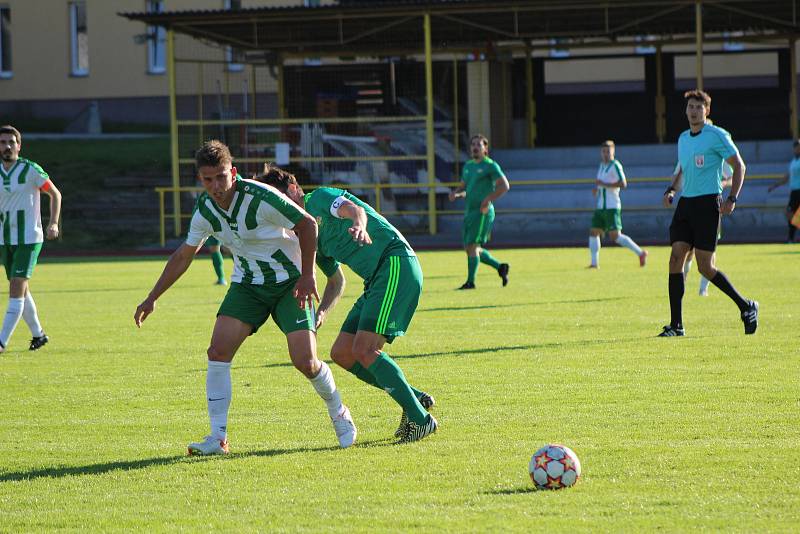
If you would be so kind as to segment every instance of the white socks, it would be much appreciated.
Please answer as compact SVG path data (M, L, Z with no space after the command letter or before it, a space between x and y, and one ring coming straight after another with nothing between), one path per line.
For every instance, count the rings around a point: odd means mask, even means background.
M642 251L640 247L631 239L627 236L619 232L616 243L627 248L632 251L638 256L642 256Z
M708 290L709 280L703 276L701 274L700 278L699 291L700 294L706 294Z
M599 266L599 253L601 246L600 236L589 236L589 246L591 254L591 266Z
M4 346L6 346L22 315L25 301L25 298L9 298L8 305L0 334L0 342Z
M313 378L309 379L314 388L320 397L325 401L328 412L332 419L338 416L344 409L341 401L341 397L336 387L332 373L328 365L322 360L319 373Z
M30 290L26 294L24 301L24 306L22 316L31 331L33 337L42 337L44 333L39 320L36 305L33 299Z
M208 361L208 365L206 385L208 408L211 430L211 435L216 438L223 440L227 438L227 423L228 411L230 406L232 393L231 375L230 370L231 366L231 362Z
M691 259L684 263L683 274L684 272L684 281L687 277L691 270L692 263Z

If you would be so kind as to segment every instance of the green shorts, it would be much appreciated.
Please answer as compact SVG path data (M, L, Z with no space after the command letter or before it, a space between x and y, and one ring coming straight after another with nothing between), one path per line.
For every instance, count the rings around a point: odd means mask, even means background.
M358 298L341 327L341 331L353 334L360 330L381 334L390 343L397 337L404 335L408 328L419 301L423 283L423 275L418 259L413 256L388 256L381 263L373 276L365 286L365 292Z
M464 246L472 244L477 244L482 245L489 241L495 216L494 210L492 206L488 213L484 214L479 211L469 211L465 213L464 222L462 230L462 241Z
M591 228L595 228L600 229L605 232L613 230L618 231L622 231L621 213L621 209L596 209L593 214L591 224Z
M2 252L2 258L6 273L7 279L16 278L23 278L30 279L37 262L42 247L42 243L33 243L35 244L12 245L0 245L0 249Z
M239 283L232 283L218 311L217 315L229 316L251 325L253 329L251 335L258 331L271 315L275 322L284 334L300 330L306 330L315 331L315 313L313 308L300 309L292 293L297 279L291 279L276 285L258 285Z

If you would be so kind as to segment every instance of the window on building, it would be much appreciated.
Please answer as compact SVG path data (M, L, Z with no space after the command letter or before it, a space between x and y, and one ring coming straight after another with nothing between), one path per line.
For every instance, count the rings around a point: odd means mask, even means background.
M12 75L11 36L10 11L10 7L0 5L0 78L10 78Z
M227 70L234 72L242 71L245 67L241 62L243 59L243 54L238 50L232 47L228 46L225 51L226 60L227 62ZM224 9L229 10L241 10L241 0L224 0Z
M147 49L148 73L155 74L163 74L166 70L166 28L159 26L147 26ZM149 13L160 13L164 11L164 0L146 0L146 11Z
M76 1L69 4L70 23L71 55L71 74L74 76L85 76L89 74L89 50L87 20L86 1Z

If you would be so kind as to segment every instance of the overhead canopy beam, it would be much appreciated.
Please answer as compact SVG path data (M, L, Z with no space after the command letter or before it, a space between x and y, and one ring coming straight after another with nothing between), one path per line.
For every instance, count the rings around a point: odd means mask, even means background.
M344 55L386 56L397 50L415 50L421 54L424 33L417 22L422 5L432 19L445 22L431 25L432 52L468 50L491 43L497 47L504 44L547 46L550 38L562 38L568 41L592 41L592 46L613 46L637 36L654 36L653 42L665 43L695 35L695 0L619 0L615 1L563 0L556 2L549 0L442 0L427 2L364 0L316 7L266 7L237 10L183 11L155 13L124 13L125 17L148 24L162 26L220 46L232 46L245 51L280 51L288 55L305 55L313 57ZM704 0L703 27L706 35L719 35L725 32L742 32L747 37L764 37L777 34L799 35L796 0Z

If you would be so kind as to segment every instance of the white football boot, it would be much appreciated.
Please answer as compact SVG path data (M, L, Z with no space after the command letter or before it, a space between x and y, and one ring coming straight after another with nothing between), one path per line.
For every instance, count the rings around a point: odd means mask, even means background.
M342 448L346 448L350 446L355 442L357 435L357 430L349 410L346 406L343 405L343 411L337 416L331 419L339 443Z
M200 442L193 442L188 445L188 455L198 455L200 456L211 455L229 454L228 439L222 439L209 435Z

